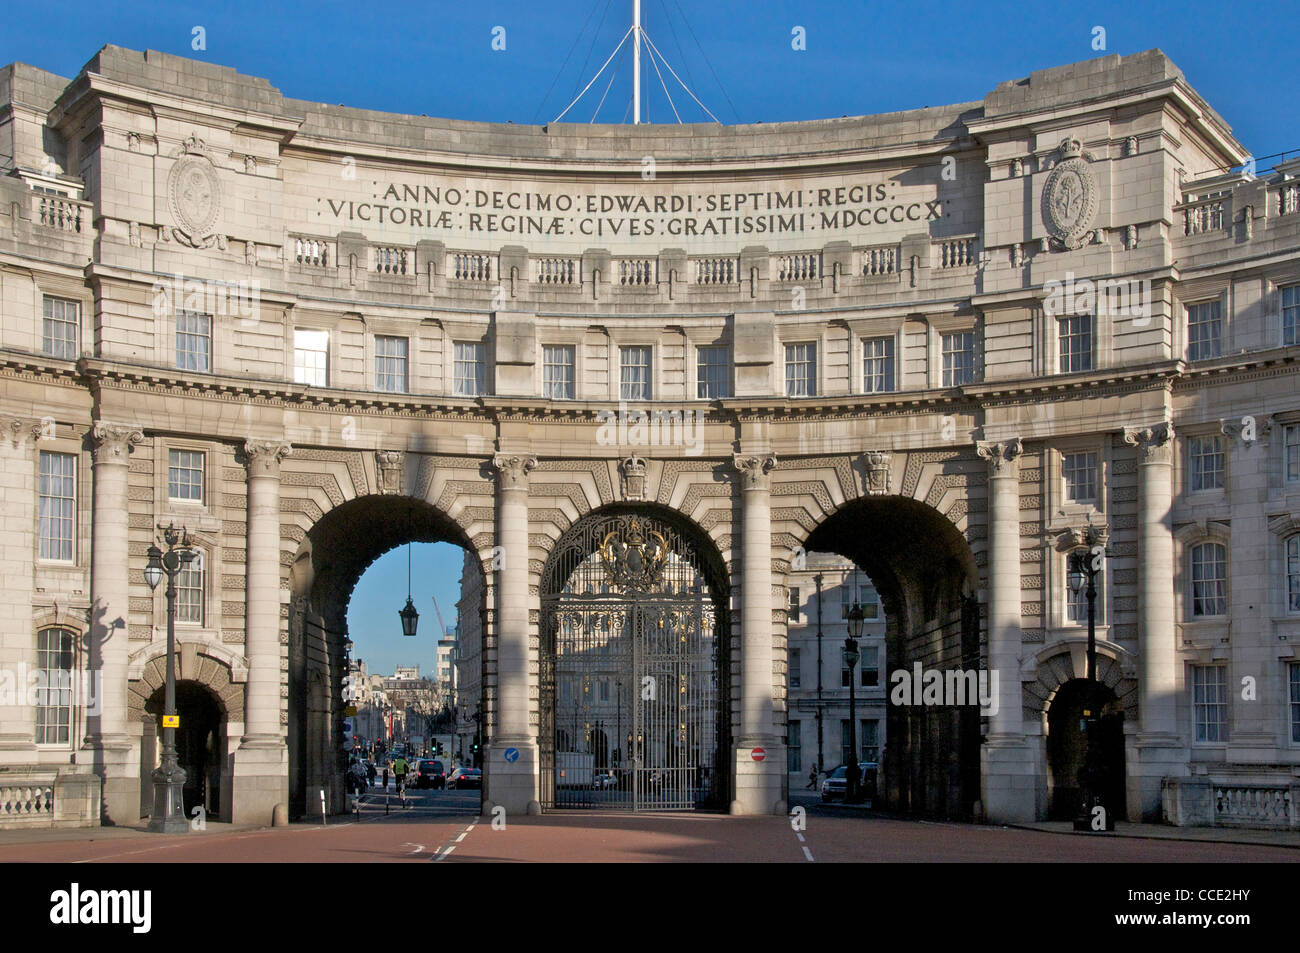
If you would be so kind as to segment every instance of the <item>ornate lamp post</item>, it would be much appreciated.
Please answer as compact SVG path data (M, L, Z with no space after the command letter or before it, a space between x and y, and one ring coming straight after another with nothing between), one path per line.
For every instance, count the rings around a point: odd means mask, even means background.
M162 531L162 540L168 546L165 553L155 544L148 548L148 560L143 576L154 591L165 576L167 581L165 592L167 607L166 672L164 696L163 741L160 766L153 771L154 801L148 828L151 832L184 833L190 829L183 808L183 788L187 773L178 765L175 743L175 727L178 722L175 697L175 655L176 575L196 557L184 527L177 529L172 523Z
M815 767L819 773L824 768L823 741L823 679L822 675L823 661L822 649L823 645L822 638L823 632L822 625L823 619L822 614L823 574L819 572L814 578L817 591L817 711L816 715L817 729L817 759Z
M856 720L855 669L860 657L858 640L862 633L864 622L864 611L862 605L856 599L848 614L848 623L849 635L844 642L844 659L849 671L849 737L850 759L846 769L846 803L857 803L859 793L859 777Z
M1076 549L1069 554L1067 578L1071 591L1077 595L1086 588L1088 632L1087 653L1087 701L1084 713L1084 724L1086 751L1084 765L1077 775L1082 795L1080 813L1074 820L1075 831L1093 831L1093 808L1100 806L1103 810L1104 830L1114 831L1114 820L1103 802L1104 768L1097 736L1099 696L1096 675L1096 577L1102 571L1108 537L1106 530L1089 524L1082 539L1087 548Z

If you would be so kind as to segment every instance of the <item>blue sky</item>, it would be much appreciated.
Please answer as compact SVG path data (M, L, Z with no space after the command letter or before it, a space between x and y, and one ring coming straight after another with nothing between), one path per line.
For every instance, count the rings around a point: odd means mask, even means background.
M643 0L645 30L671 65L722 122L782 121L866 114L977 100L997 84L1041 69L1104 55L1162 48L1256 157L1300 148L1300 102L1294 41L1295 3L1143 2L1070 4L993 0L958 3L761 0ZM554 119L601 65L631 23L631 0L477 3L226 2L59 2L52 22L49 6L9 4L0 33L0 65L19 60L71 78L106 42L136 49L154 49L225 65L265 79L290 97L364 108L465 119L541 123ZM409 663L431 670L438 627L429 595L436 594L448 626L453 624L463 552L452 545L414 546L414 595L421 619L418 639L403 639L396 614L406 598L406 547L395 549L373 564L355 590L349 618L358 654L374 672ZM627 54L599 113L602 122L621 122L630 107L631 55ZM649 89L645 118L658 123L672 118L647 57L643 65ZM590 121L606 85L607 72L565 121ZM700 121L705 115L666 77L686 121ZM1093 49L1096 26L1105 29L1105 51ZM796 28L802 28L805 50L792 49ZM201 28L205 49L195 49L195 28Z
M762 0L643 0L645 30L671 64L722 122L774 121L875 113L979 99L998 83L1039 69L1095 57L1093 27L1105 28L1106 53L1131 53L1158 46L1168 54L1257 157L1300 146L1300 100L1283 92L1297 88L1293 3L1147 2L1070 4L993 0L960 3ZM40 4L10 4L0 36L0 64L19 60L71 77L103 43L160 50L215 62L267 79L290 97L400 112L522 123L551 121L595 72L631 22L631 0L553 0L549 2L410 3L276 2L60 3L56 29ZM621 122L630 100L630 54L599 115L602 121ZM647 58L650 121L672 118ZM566 118L589 122L600 96L594 91ZM805 29L806 50L791 47L794 27ZM195 26L203 28L207 49L192 50ZM492 50L495 26L504 28L505 50ZM694 121L704 115L692 105L683 117ZM685 95L670 87L681 108Z

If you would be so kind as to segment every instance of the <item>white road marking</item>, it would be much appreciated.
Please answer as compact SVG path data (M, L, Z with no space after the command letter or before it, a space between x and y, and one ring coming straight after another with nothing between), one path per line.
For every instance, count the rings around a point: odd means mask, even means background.
M802 849L804 854L806 858L809 862L814 862L814 859L808 847L804 846Z
M455 840L455 843L459 843L464 840L467 835L469 831L462 832Z
M805 838L803 834L796 832L796 837L801 843L805 843Z

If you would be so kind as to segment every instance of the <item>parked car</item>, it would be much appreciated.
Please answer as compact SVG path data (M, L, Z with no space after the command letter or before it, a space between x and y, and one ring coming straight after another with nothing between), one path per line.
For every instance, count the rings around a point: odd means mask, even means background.
M446 786L451 789L482 789L482 773L480 769L470 768L458 768L446 782Z
M617 784L617 779L614 774L607 772L597 772L593 777L592 788L599 790L614 788Z
M421 788L430 787L434 789L442 789L446 787L447 779L443 763L436 760L421 760L418 765L416 777L416 787Z
M841 765L833 770L821 784L821 798L824 803L837 799L845 799L847 787L847 766ZM859 785L861 797L867 802L872 801L876 795L878 776L878 764L874 762L860 762L858 766L860 774Z

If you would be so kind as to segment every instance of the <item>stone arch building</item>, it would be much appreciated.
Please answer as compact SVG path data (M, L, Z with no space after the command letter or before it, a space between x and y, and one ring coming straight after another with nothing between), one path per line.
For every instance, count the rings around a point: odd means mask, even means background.
M634 717L673 723L655 744L681 752L720 740L707 791L736 814L785 810L787 576L810 548L840 553L868 571L888 612L886 670L984 671L996 688L993 705L892 705L883 781L886 801L918 813L1016 822L1045 816L1049 805L1048 718L1053 699L1080 676L1081 619L1063 573L1089 525L1108 530L1100 603L1101 675L1120 711L1127 816L1294 826L1300 753L1300 388L1300 184L1295 161L1255 176L1229 128L1160 51L1104 57L1006 82L973 102L877 116L758 126L519 127L394 115L287 99L266 80L205 63L105 46L70 80L19 63L0 70L0 149L14 158L0 182L0 464L6 520L0 665L54 666L39 637L53 619L84 637L75 678L102 683L101 699L0 707L0 788L33 790L48 778L99 778L102 821L128 824L140 818L141 713L157 677L166 612L139 572L159 524L186 524L204 555L184 584L181 673L221 701L223 801L235 821L269 822L278 805L300 814L317 787L338 804L346 602L359 575L379 553L412 539L457 542L482 568L484 799L513 811L550 809L562 759L546 650L568 622L547 620L543 574L564 534L603 513L638 515L592 543L588 558L615 582L588 595L630 607L646 627L705 639L711 702L686 702L693 669L674 655L677 701L639 707ZM707 607L688 573L666 587L658 573L694 558L719 567ZM683 803L702 803L701 764L682 762L693 787ZM62 741L40 726L66 714L72 729Z

